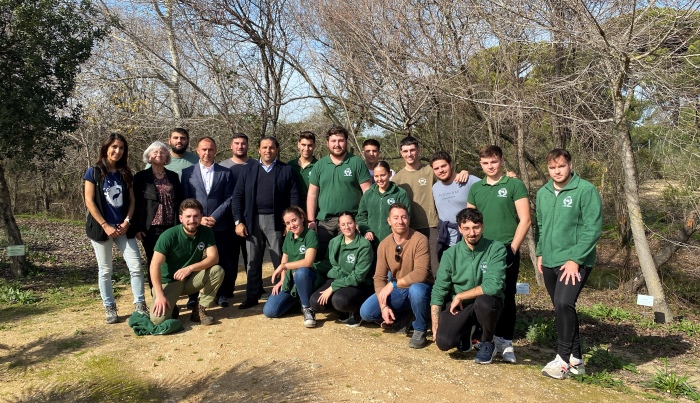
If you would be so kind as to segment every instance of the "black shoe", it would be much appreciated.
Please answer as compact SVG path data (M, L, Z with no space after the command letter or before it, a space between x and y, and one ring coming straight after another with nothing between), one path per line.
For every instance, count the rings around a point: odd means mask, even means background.
M229 304L226 297L224 296L219 296L218 298L218 302L217 302L220 307L225 308L229 306Z
M239 309L246 309L250 308L259 304L259 300L247 299L239 305Z
M172 315L171 317L172 319L176 319L178 318L180 313L179 311L179 307L176 305L173 309Z
M186 305L186 308L190 310L193 310L197 308L198 304L198 300L196 299L189 299Z

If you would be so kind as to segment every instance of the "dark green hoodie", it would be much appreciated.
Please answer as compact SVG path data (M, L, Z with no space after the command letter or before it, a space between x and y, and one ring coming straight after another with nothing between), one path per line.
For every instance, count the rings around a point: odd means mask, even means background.
M344 236L342 233L329 241L328 255L332 268L327 272L327 277L333 280L331 287L334 292L343 287L364 285L371 286L373 283L372 263L374 256L373 249L371 243L358 233L350 244L345 244Z
M373 232L375 239L375 244L377 244L391 233L391 229L387 221L390 206L395 203L401 203L409 208L409 216L411 201L405 190L390 181L389 187L383 194L379 192L378 184L372 184L368 190L363 195L360 201L356 221L363 235L369 232Z
M601 234L602 226L602 206L600 196L594 185L582 179L575 172L568 184L556 196L552 179L537 192L536 204L537 226L537 238L536 255L542 257L542 265L546 267L558 267L571 260L581 265L592 267L596 259L596 246Z

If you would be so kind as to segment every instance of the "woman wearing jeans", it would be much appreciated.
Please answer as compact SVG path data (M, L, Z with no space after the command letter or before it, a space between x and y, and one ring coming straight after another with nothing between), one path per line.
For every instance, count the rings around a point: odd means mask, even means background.
M127 235L134 210L134 195L131 170L128 166L128 145L126 140L121 134L111 134L102 142L99 157L95 165L89 168L84 176L84 200L89 213L86 220L86 232L94 249L98 265L98 283L106 314L106 322L110 324L118 322L117 309L112 286L112 247L114 243L122 251L131 276L131 286L134 297L135 311L148 315L148 309L145 302L143 276L138 248L136 241L131 233Z
M263 308L264 315L269 318L276 318L283 315L299 302L301 303L305 327L311 328L316 326L315 313L310 306L310 298L312 294L325 280L325 275L318 272L314 265L319 245L316 233L308 228L306 224L304 211L299 206L293 206L286 209L283 214L283 218L287 231L282 249L283 253L281 263L273 273L271 279L273 284L279 276L280 280L273 288L271 294Z

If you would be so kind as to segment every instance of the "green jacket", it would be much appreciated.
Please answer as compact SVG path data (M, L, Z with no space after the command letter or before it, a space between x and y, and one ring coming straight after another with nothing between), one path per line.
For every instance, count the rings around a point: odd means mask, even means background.
M133 330L137 336L148 335L164 335L174 333L183 330L183 325L178 319L167 319L157 326L150 320L149 316L138 312L133 312L131 316L128 320L128 324Z
M358 233L350 244L345 244L344 235L341 234L335 237L329 242L328 251L328 256L331 267L327 274L327 278L333 279L331 286L334 292L343 287L366 285L370 287L373 283L372 262L373 262L374 254L371 243Z
M482 237L472 251L463 240L446 250L443 254L432 291L431 298L431 305L442 306L451 301L456 294L472 289L480 285L485 295L495 296L503 299L504 295L506 264L506 248L501 242L489 240ZM463 304L471 304L475 300L466 300Z
M391 182L387 190L382 195L379 191L377 184L372 184L368 190L363 195L360 201L356 221L363 235L369 232L373 232L377 244L391 233L391 229L387 221L390 206L395 203L402 203L410 209L411 201L404 189Z
M536 241L536 256L542 256L542 265L546 267L558 267L571 260L581 265L592 267L596 259L596 246L601 234L602 226L602 203L597 189L591 183L584 180L574 173L572 178L566 186L555 196L552 179L537 192L536 205L537 226Z

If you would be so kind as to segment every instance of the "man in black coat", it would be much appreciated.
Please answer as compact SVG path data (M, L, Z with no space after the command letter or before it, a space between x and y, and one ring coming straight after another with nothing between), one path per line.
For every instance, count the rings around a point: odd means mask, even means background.
M278 160L279 143L275 137L265 136L259 142L260 163L248 165L238 178L231 202L237 234L246 238L246 246L248 255L246 299L238 308L245 309L258 304L262 289L262 265L265 246L269 245L269 252L272 263L275 268L281 264L283 233L284 225L282 216L285 209L292 205L299 205L299 194L297 184L290 166Z

